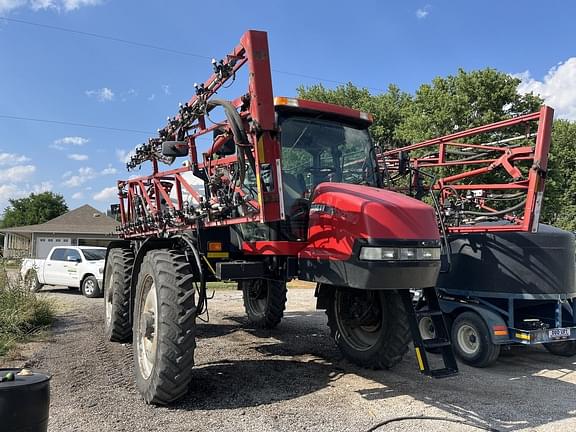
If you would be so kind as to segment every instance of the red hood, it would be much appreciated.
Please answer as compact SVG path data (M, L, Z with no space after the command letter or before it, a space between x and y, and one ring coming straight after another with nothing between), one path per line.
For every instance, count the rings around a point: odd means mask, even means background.
M356 239L398 240L440 240L434 209L430 206L410 197L389 191L366 186L337 183L321 183L315 190L310 213L308 239L309 245L302 252L301 256L312 256L336 259L344 259L350 256Z

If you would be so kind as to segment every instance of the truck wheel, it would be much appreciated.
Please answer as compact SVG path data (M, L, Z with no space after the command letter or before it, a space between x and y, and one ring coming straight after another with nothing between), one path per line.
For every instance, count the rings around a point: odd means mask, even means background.
M139 273L136 293L133 326L133 342L136 384L146 403L165 404L172 402L186 394L192 377L192 369L194 362L196 323L195 289L193 283L193 271L183 251L160 249L148 252L144 259Z
M546 350L553 354L558 356L569 357L576 355L576 341L571 340L569 341L563 341L559 342L547 343L543 344Z
M411 337L407 316L402 300L398 293L393 291L365 290L338 287L333 290L326 312L331 333L343 355L349 360L360 366L376 369L388 369L399 363L408 349Z
M38 292L43 286L39 281L37 276L37 272L35 270L31 270L26 273L26 276L24 282L27 289L32 292Z
M87 276L82 283L82 292L85 297L90 298L95 298L100 296L101 294L100 288L97 279L93 276Z
M436 331L431 317L427 316L424 316L419 319L418 323L418 327L420 332L421 337L423 340L427 340L436 339ZM441 348L426 348L427 352L436 354L441 353Z
M245 310L250 322L257 327L271 329L277 326L282 319L285 308L287 291L285 282L261 279L240 281L240 286L243 292L243 298Z
M132 329L130 321L130 297L132 270L134 263L134 254L132 250L128 248L118 248L110 250L106 264L104 286L105 312L105 336L108 340L118 342L125 342L130 340L132 336Z
M463 362L474 367L487 367L496 361L500 353L500 345L493 344L491 340L488 328L483 320L477 313L471 312L464 312L457 316L453 323L451 333L451 338L454 350Z

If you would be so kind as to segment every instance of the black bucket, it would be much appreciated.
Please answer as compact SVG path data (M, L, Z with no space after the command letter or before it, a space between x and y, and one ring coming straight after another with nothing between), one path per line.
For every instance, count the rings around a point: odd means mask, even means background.
M0 382L0 431L5 432L46 432L48 427L50 392L50 375L34 371L29 376L17 375L22 369L6 369L0 368L0 377L4 377L7 373L12 372L15 376L14 381L8 381Z

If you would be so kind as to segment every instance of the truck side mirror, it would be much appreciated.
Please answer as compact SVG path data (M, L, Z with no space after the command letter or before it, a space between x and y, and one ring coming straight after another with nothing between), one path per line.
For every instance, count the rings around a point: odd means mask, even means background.
M189 150L188 143L184 141L164 141L162 144L162 155L169 157L183 157L188 155Z

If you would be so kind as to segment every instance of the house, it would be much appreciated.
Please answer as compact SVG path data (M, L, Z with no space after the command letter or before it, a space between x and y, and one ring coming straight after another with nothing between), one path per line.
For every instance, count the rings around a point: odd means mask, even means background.
M114 219L88 205L84 205L49 221L41 224L0 229L0 232L4 233L4 257L33 257L41 259L46 258L53 246L69 245L80 246L86 245L95 246L107 246L109 242L117 238L115 230L119 223Z

